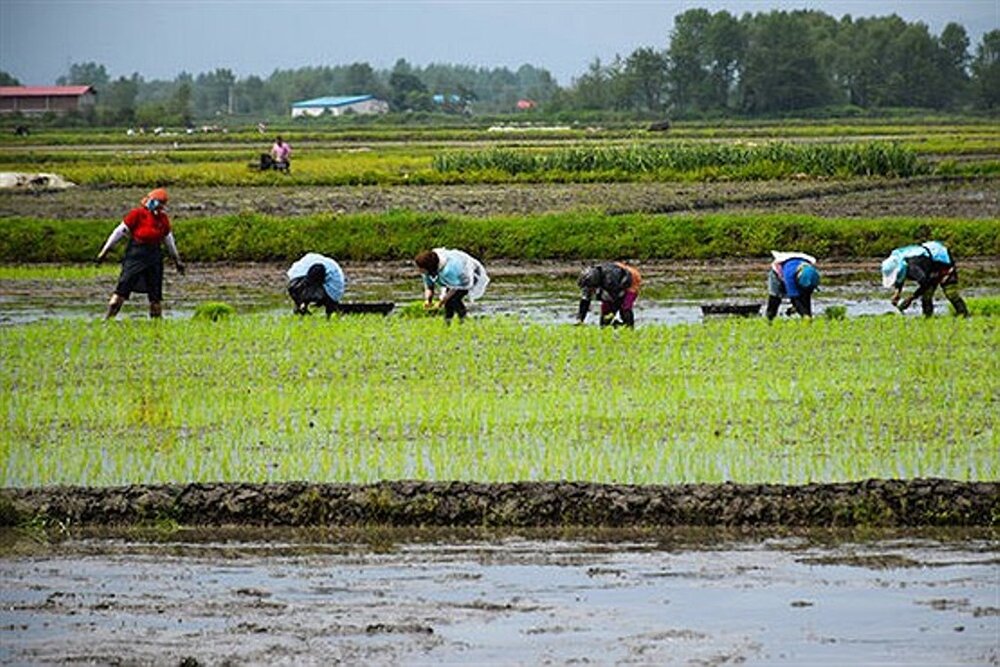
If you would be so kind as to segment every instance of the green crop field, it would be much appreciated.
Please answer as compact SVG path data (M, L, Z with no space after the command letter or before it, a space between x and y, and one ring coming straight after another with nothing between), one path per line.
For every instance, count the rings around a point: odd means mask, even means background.
M635 331L529 324L510 318L478 319L448 328L437 319L343 317L332 321L246 316L214 322L202 320L30 324L0 328L0 445L3 486L67 484L102 485L163 482L296 480L365 482L382 479L487 480L562 479L636 483L719 482L723 481L800 483L881 478L944 477L967 480L997 480L1000 469L996 420L1000 381L996 353L1000 340L994 319L914 318L889 317L785 322L737 321L675 326L646 326Z

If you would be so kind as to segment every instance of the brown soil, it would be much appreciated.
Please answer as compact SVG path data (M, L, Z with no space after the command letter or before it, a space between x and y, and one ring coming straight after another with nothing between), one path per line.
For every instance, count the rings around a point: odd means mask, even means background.
M537 214L590 208L616 215L635 212L738 211L784 212L835 217L929 216L972 218L1000 218L1000 182L996 179L950 179L937 177L903 180L722 182L713 183L528 184L372 187L173 187L171 208L176 217L213 216L249 211L284 216L294 216L321 213L383 212L395 209L477 216ZM0 192L0 217L23 216L46 218L117 218L145 194L145 189L78 187L67 191L27 192Z
M766 484L701 484L666 486L643 486L561 482L484 483L400 481L367 485L290 483L255 484L233 483L112 487L106 488L77 487L11 488L0 491L0 526L28 523L119 526L168 520L184 525L328 526L390 525L394 526L511 527L611 526L615 527L734 526L836 527L862 525L887 526L994 526L1000 514L1000 483L918 479L914 480L884 480L793 486Z

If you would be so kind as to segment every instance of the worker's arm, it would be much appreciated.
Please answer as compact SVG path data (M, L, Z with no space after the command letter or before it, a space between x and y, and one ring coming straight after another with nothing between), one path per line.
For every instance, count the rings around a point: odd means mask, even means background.
M109 236L97 256L96 260L99 262L103 260L112 247L118 243L122 239L128 236L129 233L128 228L123 222L116 227Z
M184 274L186 269L180 258L172 232L169 232L164 239L164 243L168 251L168 253L174 261L176 269L180 274Z
M801 294L799 296L791 297L790 300L797 313L804 317L812 317L811 302L811 297Z

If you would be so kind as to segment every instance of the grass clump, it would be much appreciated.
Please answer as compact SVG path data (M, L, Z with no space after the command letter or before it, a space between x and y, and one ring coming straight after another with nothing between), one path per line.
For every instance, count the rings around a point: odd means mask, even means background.
M975 297L964 299L971 315L982 317L996 317L1000 316L1000 297ZM954 315L954 307L949 303L950 312Z
M197 305L192 318L199 320L217 321L225 319L235 315L236 311L234 307L224 302L206 302Z

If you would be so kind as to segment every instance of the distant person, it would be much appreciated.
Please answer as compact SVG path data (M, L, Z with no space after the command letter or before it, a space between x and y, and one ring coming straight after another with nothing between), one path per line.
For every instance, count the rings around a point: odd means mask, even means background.
M309 305L313 304L324 307L328 318L336 310L345 290L346 278L340 266L335 260L317 253L308 253L293 264L287 272L288 282L288 293L294 303L294 312L298 315L309 315Z
M458 315L460 321L464 321L468 310L463 300L467 295L471 302L481 297L490 281L488 274L480 261L461 250L441 248L420 252L415 258L415 263L421 272L424 288L424 308L443 308L445 321L450 323L454 316ZM437 304L433 302L435 288L440 288L440 296Z
M128 212L121 223L111 233L96 258L97 263L103 261L110 249L123 239L128 237L128 242L122 262L122 268L116 288L109 301L106 319L113 319L133 292L146 293L149 301L149 316L156 319L162 316L163 259L161 244L165 246L178 272L183 275L186 269L178 253L166 209L168 194L164 188L156 188L142 199L140 206Z
M641 274L636 268L622 262L608 262L584 268L577 281L581 294L577 316L577 324L583 324L588 314L591 302L596 297L601 301L600 326L606 326L614 324L616 316L620 316L621 324L633 329L635 322L633 307L637 299L641 282Z
M811 295L819 285L820 275L816 267L816 258L804 253L771 251L774 260L768 272L768 301L765 315L769 321L774 319L784 298L788 298L794 311L804 318L812 317Z
M884 287L895 290L890 302L903 313L917 298L921 299L922 312L925 317L932 317L934 310L933 295L939 284L946 297L954 308L956 316L968 317L970 313L959 292L957 268L947 248L939 241L929 241L918 245L909 245L894 249L882 263L881 270ZM907 278L917 283L917 287L913 293L906 297L902 296L904 284Z
M272 146L270 155L273 161L273 168L288 172L290 169L290 164L291 148L289 144L283 140L279 135Z

